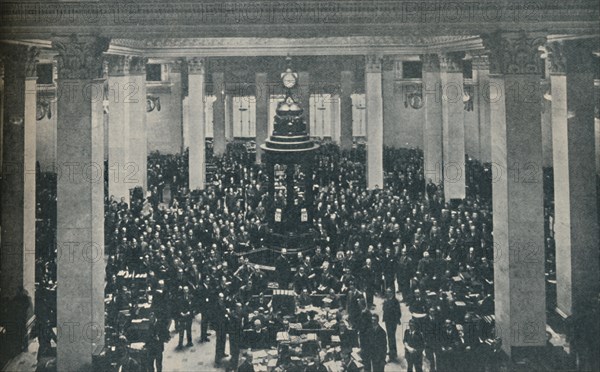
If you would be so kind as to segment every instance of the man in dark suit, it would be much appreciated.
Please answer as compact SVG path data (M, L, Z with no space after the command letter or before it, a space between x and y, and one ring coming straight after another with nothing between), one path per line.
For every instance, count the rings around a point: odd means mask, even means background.
M455 368L456 355L461 342L460 336L456 327L450 319L446 319L442 333L441 331L440 344L440 350L438 368L439 371L453 371Z
M417 330L417 323L413 318L409 322L409 329L405 330L404 334L403 341L407 363L407 372L413 372L413 367L416 372L422 372L422 355L424 347L424 339L422 333Z
M226 338L228 326L228 321L229 317L225 302L225 297L223 293L219 293L217 302L215 306L214 320L215 324L216 332L216 342L215 361L215 365L219 366L223 358L227 356L225 353Z
M282 247L281 254L275 261L276 272L278 276L278 281L279 287L283 289L287 289L290 279L290 264L288 259L286 255L288 250Z
M252 363L252 354L249 350L248 352L244 353L244 360L242 364L238 367L237 372L253 372L255 371Z
M178 320L179 342L177 348L182 350L183 346L184 331L187 333L187 346L193 346L191 332L192 320L194 316L193 309L194 305L192 297L189 291L189 287L185 286L183 288L183 292L179 300L177 312Z
M401 313L400 304L395 295L393 287L386 290L386 298L383 304L383 320L385 324L388 340L390 361L396 360L397 358L396 331L397 325L401 323Z
M150 314L150 324L148 332L148 338L145 343L148 359L147 366L149 370L154 371L154 367L156 364L156 372L162 372L162 362L163 358L164 344L169 338L169 334L168 330L164 328L157 319L153 311Z
M439 352L440 340L440 336L442 329L442 324L437 313L436 309L432 307L429 309L428 314L423 320L423 334L425 342L425 356L428 360L430 365L430 370L434 371L438 369L436 368Z
M372 314L371 319L371 326L367 331L365 345L361 345L363 352L363 359L365 366L365 371L372 372L383 372L386 361L387 345L386 334L382 327L379 324L379 316L376 314Z
M242 336L243 324L244 317L242 304L238 302L235 305L235 311L232 312L231 317L229 331L229 337L231 360L231 369L233 370L237 369L240 350L240 345Z

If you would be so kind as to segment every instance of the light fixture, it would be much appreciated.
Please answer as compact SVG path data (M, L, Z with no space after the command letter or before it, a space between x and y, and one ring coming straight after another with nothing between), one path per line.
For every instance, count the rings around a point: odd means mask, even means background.
M44 99L38 101L36 105L36 120L38 121L42 120L47 116L48 120L52 118L52 114L50 102Z
M23 125L24 120L22 116L18 115L11 115L9 118L9 122L10 124L19 126Z
M422 93L420 87L414 86L410 86L410 88L405 91L404 98L404 102L405 108L408 108L409 106L414 109L418 109L422 108L423 104L423 100Z
M157 96L147 95L147 106L146 110L147 112L151 112L155 109L160 112L161 108L160 97Z
M463 98L464 110L467 111L473 111L473 94L472 89L474 89L470 86L464 86L463 91Z

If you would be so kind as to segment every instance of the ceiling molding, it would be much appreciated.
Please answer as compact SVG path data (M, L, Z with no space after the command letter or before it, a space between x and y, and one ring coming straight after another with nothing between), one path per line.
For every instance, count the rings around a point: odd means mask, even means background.
M404 56L417 55L429 51L461 51L482 49L482 44L480 38L476 36L447 36L429 37L406 35L401 37L381 36L375 37L363 36L304 38L185 38L113 39L108 53L116 52L123 53L131 52L144 55L152 58L167 58L201 56L206 57L258 56L282 56L363 55L377 53L385 55Z

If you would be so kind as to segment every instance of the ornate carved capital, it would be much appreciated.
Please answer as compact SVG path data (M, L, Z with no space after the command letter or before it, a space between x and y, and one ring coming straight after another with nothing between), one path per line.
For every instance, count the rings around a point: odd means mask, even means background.
M196 57L187 58L188 73L191 74L204 74L205 70L205 60L204 58Z
M379 74L382 70L382 61L383 57L381 55L375 54L370 54L365 56L365 68L367 73L375 73L379 72Z
M140 74L144 75L146 72L146 65L148 61L148 59L144 57L132 57L129 64L129 73L132 74L140 75Z
M561 74L583 72L593 72L594 62L594 56L592 53L597 46L589 40L579 40L561 41L549 42L546 46L550 63L551 74Z
M473 70L489 70L490 66L489 57L487 54L479 54L477 55L473 55L472 58L472 66Z
M80 80L95 79L102 76L103 64L103 54L108 48L110 41L109 39L100 37L89 37L81 38L74 35L69 36L71 37L57 39L53 40L52 45L58 52L57 58L58 62L58 71L60 79L73 79Z
M385 71L393 71L395 66L396 58L392 56L384 56L382 62L382 69Z
M421 58L424 73L425 72L436 72L440 71L440 65L438 56L435 54L424 54L419 57Z
M4 71L6 77L29 78L33 78L37 76L36 69L40 50L36 47L21 45L2 45L0 53L3 57L2 59L4 67Z
M449 72L462 72L462 58L464 57L464 53L443 53L439 55L440 67L442 71Z
M130 64L132 57L123 55L107 55L106 58L108 73L109 76L121 76L128 75L130 70Z
M205 64L206 70L210 71L211 72L222 72L226 70L227 68L227 60L224 58L219 58L211 57L213 58L208 58L205 60Z
M173 73L181 73L183 68L184 64L182 59L177 59L173 61L172 61L169 66L170 66L170 71Z
M489 51L490 73L495 74L541 74L542 63L540 59L540 52L539 47L545 44L546 38L542 36L532 35L522 32L515 34L503 34L499 32L482 35L483 44L487 51Z

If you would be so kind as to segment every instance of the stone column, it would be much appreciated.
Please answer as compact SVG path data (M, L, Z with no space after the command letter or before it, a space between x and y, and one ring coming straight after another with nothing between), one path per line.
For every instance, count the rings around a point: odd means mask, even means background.
M542 167L551 167L553 166L552 125L552 101L547 98L546 93L551 93L550 75L551 65L547 55L544 61L546 66L545 79L541 84L542 102L542 130L543 152L543 158Z
M310 102L310 76L309 72L301 71L298 78L298 99L303 110L307 128L310 128L311 111ZM312 136L315 134L311 133L309 134Z
M256 73L255 78L255 91L256 107L255 111L256 119L256 129L255 133L256 143L256 164L261 164L263 151L260 147L266 140L268 136L270 99L270 90L268 84L268 73Z
M463 87L462 60L462 54L448 53L440 56L440 68L442 95L442 117L443 139L443 165L444 195L446 202L455 199L464 199L466 191L465 184L466 177L465 168L465 141L464 118Z
M58 328L57 357L57 370L66 371L90 370L94 351L104 345L104 296L105 274L104 241L103 112L103 80L99 78L102 70L102 53L108 49L109 39L91 37L81 38L73 36L53 40L53 46L58 52L58 81L57 88L60 93L57 108L57 161L63 174L57 178L57 245L58 253L57 324Z
M141 186L145 192L148 188L147 181L147 136L146 113L146 69L147 58L133 57L129 66L130 82L134 88L134 93L129 100L130 109L129 110L130 117L129 122L130 127L129 134L129 149L130 161L135 165L134 169L135 173L129 175L132 182L131 187Z
M382 60L381 56L373 55L366 56L365 79L366 120L367 136L367 188L372 189L383 188L384 183L383 164L383 109L382 86Z
M540 84L541 64L537 49L546 40L522 33L483 35L484 45L490 52L490 84L496 88L491 97L493 184L494 275L495 317L498 336L502 338L502 349L513 357L522 347L544 346L546 342L545 326L546 322L544 227L543 195L541 162L542 154L540 99Z
M36 171L36 65L39 52L36 48L17 45L3 46L1 50L4 60L4 84L2 142L2 151L1 228L2 228L0 285L3 301L10 300L16 295L21 286L26 290L33 301L35 297L35 251Z
M230 93L225 96L225 137L227 141L231 141L234 139L233 130L233 97Z
M188 92L189 107L187 111L188 117L190 138L189 145L189 186L190 190L203 190L205 187L205 178L206 174L205 163L205 89L204 60L196 57L187 59L188 77Z
M213 78L213 93L215 97L215 100L213 104L213 135L214 153L216 156L220 156L224 155L226 150L225 130L225 80L223 72L214 72L212 76Z
M491 163L491 144L490 89L489 60L487 55L482 54L480 55L474 55L472 60L473 74L476 80L475 106L478 111L479 133L479 160L483 163Z
M339 106L340 98L338 94L333 94L335 95L331 95L331 100L330 104L331 110L330 120L331 126L331 141L339 145L340 143L340 132L339 111Z
M341 78L340 101L340 119L341 123L340 136L340 145L342 150L349 150L352 148L353 140L353 135L352 130L353 126L352 119L352 100L351 96L353 92L354 79L354 75L353 71L341 71Z
M133 115L129 114L133 107L132 100L135 99L135 86L130 80L129 72L130 56L116 55L109 55L107 59L108 65L108 99L109 103L108 134L108 196L114 196L118 202L123 197L128 204L130 200L129 188L133 187L130 174L132 169L134 174L136 165L129 156L130 120Z
M595 158L594 97L593 51L596 44L583 40L553 42L548 44L551 61L552 119L555 214L556 267L557 281L557 304L559 312L566 316L583 313L591 298L597 297L600 271L598 251L599 242Z
M439 59L437 55L433 54L424 54L421 58L423 68L422 81L422 91L424 103L425 118L423 138L424 158L424 176L426 184L430 180L439 186L442 182L443 176L442 109L442 89Z
M194 142L190 142L188 137L184 142L184 135L187 134L191 136L189 133L189 128L184 128L183 113L183 96L182 75L183 61L178 59L168 65L169 71L169 79L171 83L171 98L169 104L174 105L172 109L179 113L177 117L181 118L181 129L178 134L177 137L181 152L183 153L185 149L185 145L191 147Z
M383 128L393 128L398 125L402 125L402 123L395 122L395 117L394 112L398 103L395 100L394 86L395 82L394 61L393 57L386 56L382 62L382 86L383 108ZM384 136L384 143L387 147L394 142L392 137L387 139Z

